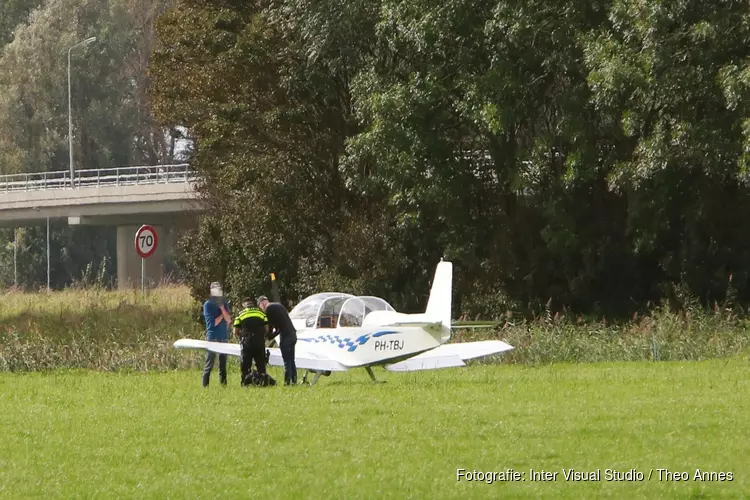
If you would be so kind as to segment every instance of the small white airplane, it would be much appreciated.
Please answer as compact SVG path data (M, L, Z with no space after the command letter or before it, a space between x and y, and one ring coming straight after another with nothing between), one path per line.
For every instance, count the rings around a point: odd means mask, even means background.
M372 366L384 366L387 371L402 372L465 366L466 360L488 356L514 349L510 344L497 340L447 344L451 336L452 276L452 262L441 260L437 267L425 312L414 314L399 313L382 298L334 292L319 293L305 298L290 311L290 317L295 325L298 339L295 350L295 361L298 369L305 369L315 375L310 385L314 385L322 374L328 376L335 371L346 371L353 368L364 368L373 381L377 383ZM204 349L223 354L240 356L240 344L181 338L174 343L174 348ZM284 366L279 348L271 348L269 364L273 366ZM308 373L302 378L305 384Z

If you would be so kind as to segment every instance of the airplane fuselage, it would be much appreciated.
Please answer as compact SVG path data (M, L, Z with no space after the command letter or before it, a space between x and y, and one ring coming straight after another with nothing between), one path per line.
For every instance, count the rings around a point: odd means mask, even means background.
M422 327L408 326L365 326L363 327L348 327L301 329L296 332L298 340L295 349L298 354L334 360L347 368L362 367L383 364L412 356L439 346L440 330L435 334Z

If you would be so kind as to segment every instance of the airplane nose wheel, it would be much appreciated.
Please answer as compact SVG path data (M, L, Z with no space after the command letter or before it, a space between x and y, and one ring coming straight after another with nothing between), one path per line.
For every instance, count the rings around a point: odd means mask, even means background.
M307 383L308 376L311 372L315 374L313 378L313 380L309 385L311 386L315 384L320 376L320 373L315 371L307 370L304 375L302 381L302 385L306 385Z
M332 371L323 371L307 370L304 375L302 381L302 385L307 384L307 378L310 373L314 373L313 379L309 385L312 386L317 382L321 375L326 376L330 376Z

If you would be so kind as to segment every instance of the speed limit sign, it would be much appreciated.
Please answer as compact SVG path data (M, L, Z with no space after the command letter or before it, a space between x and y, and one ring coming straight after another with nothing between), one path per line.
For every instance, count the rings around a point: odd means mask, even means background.
M158 241L157 233L153 227L149 225L143 225L137 230L135 237L135 248L140 257L145 259L151 256L155 251L157 247Z

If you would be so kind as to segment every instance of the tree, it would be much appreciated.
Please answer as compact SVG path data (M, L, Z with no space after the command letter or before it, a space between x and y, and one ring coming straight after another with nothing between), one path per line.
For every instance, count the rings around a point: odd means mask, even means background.
M42 4L44 0L4 0L0 7L0 48L11 41L15 34L15 30L17 26L25 22L30 12L31 12Z
M72 112L74 132L74 158L76 170L129 165L172 163L176 157L175 142L180 133L157 125L152 115L148 92L150 81L146 70L155 39L154 24L158 15L171 4L171 0L50 0L31 12L33 2L13 1L3 5L3 9L15 9L14 36L0 55L0 173L68 170L67 49L90 36L97 36L96 43L75 49L72 55ZM109 229L95 228L55 228L52 232L52 285L63 286L88 275L104 274L103 280L108 283L113 281L115 232ZM38 259L24 272L23 283L33 288L46 283L46 228L28 228L21 258ZM21 13L32 12L24 23Z
M749 110L741 97L747 95L741 74L750 53L750 9L746 2L734 1L711 3L688 0L646 3L615 0L611 4L608 23L589 35L585 51L593 100L604 122L612 126L624 154L609 176L610 185L627 198L627 227L635 254L647 256L657 263L659 271L651 280L660 286L681 282L695 295L707 301L723 298L730 274L734 274L734 283L746 298L748 291L748 223L744 215L748 208L745 139L743 127Z
M14 39L6 48L0 62L0 154L4 171L36 171L65 169L68 163L67 120L67 48L89 36L97 36L97 43L75 51L72 62L73 119L74 127L74 155L77 168L96 168L119 165L171 162L172 138L167 130L158 128L151 117L147 95L149 81L145 70L153 42L153 22L169 1L153 2L142 0L111 0L104 2L89 0L51 0L30 16L28 24L19 26Z
M706 299L716 296L730 271L741 277L741 288L747 295L745 254L746 242L744 173L748 135L747 5L739 2L710 3L684 0L670 2L513 0L506 2L452 0L438 4L421 1L358 2L285 0L252 2L182 0L159 23L160 44L152 63L154 109L161 124L186 127L196 139L194 163L206 179L201 193L213 209L184 247L186 264L195 272L195 290L205 290L209 281L223 276L235 292L262 289L267 271L276 270L291 296L332 288L383 295L404 310L424 307L431 268L443 255L456 263L456 305L460 311L498 315L508 308L552 301L582 311L628 313L679 282ZM729 228L713 223L721 217L733 220Z
M211 280L229 272L228 280L234 290L259 290L269 270L278 269L283 288L295 295L300 267L311 261L329 264L347 201L347 191L339 172L339 160L352 123L347 81L357 60L348 58L337 44L320 43L318 51L308 51L310 45L300 32L312 33L312 26L293 22L294 4L198 2L183 0L161 20L158 29L162 47L154 55L152 67L155 112L163 124L187 127L197 142L192 165L204 175L202 193L212 209L209 215L214 231L197 232L192 238L202 239L201 246L224 247L230 256L231 269L215 268L215 262L191 252L196 290L205 290ZM344 30L344 35L353 39L361 34ZM362 9L369 8L367 2L359 2ZM331 63L334 56L339 57L339 64ZM214 268L214 273L197 270ZM329 24L330 31L339 27Z

